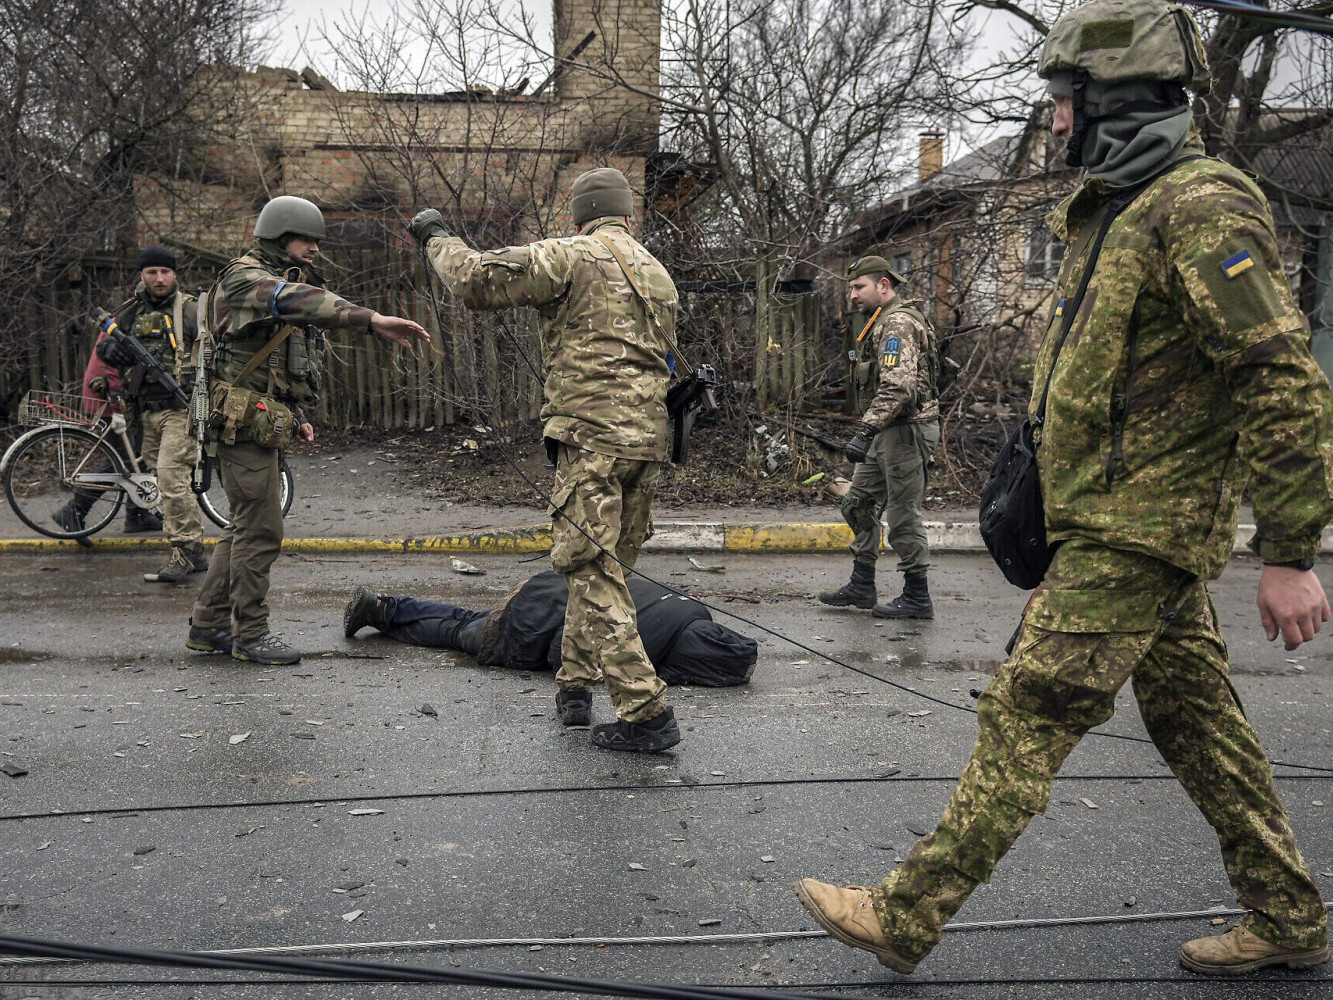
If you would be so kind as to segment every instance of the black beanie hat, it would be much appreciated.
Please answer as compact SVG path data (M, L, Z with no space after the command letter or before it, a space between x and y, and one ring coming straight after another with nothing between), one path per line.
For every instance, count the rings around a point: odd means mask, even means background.
M164 267L176 271L177 263L174 253L169 248L159 245L152 245L143 249L139 258L138 269L142 270L149 267Z

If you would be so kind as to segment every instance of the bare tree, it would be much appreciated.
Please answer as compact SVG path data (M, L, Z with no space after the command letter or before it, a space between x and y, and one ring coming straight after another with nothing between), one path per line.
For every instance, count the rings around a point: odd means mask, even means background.
M17 382L70 377L68 358L51 370L56 360L35 348L35 339L66 322L74 299L109 294L95 279L99 264L112 267L111 283L124 286L120 265L132 258L137 231L136 180L151 175L169 179L183 170L203 168L194 152L226 122L199 116L201 93L225 86L224 76L213 68L243 61L261 39L261 25L275 7L267 0L10 0L0 6L0 307L0 390L11 396Z

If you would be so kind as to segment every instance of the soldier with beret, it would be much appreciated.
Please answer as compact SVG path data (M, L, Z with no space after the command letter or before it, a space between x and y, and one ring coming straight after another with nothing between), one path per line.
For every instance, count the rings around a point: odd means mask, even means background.
M1202 93L1210 81L1198 30L1186 9L1154 0L1093 0L1058 19L1045 42L1038 69L1055 99L1053 135L1068 139L1068 163L1085 169L1084 181L1047 218L1068 245L1036 367L1031 407L1048 539L1059 547L1025 612L1010 655L980 698L978 742L936 830L918 842L903 865L870 887L841 888L805 878L796 888L802 904L832 936L907 974L939 943L944 927L1048 801L1053 777L1086 732L1112 717L1117 692L1130 680L1143 722L1157 749L1218 836L1228 877L1245 915L1227 932L1185 942L1178 960L1191 972L1218 976L1244 974L1270 966L1305 967L1329 962L1327 910L1278 797L1267 756L1231 685L1227 653L1206 583L1221 574L1232 552L1240 497L1248 484L1258 530L1250 544L1263 563L1257 602L1266 634L1292 650L1315 638L1331 611L1313 567L1323 528L1333 516L1333 391L1308 351L1310 334L1283 271L1269 205L1243 171L1203 155L1185 87ZM1050 379L1044 420L1039 396Z
M852 308L872 317L860 336L872 338L879 369L877 388L857 432L844 451L855 464L851 487L843 500L840 511L855 534L850 548L854 559L850 581L837 590L821 593L818 600L827 605L871 609L876 617L930 619L934 614L927 581L929 551L922 516L929 461L940 440L938 394L939 354L933 330L919 308L896 293L904 279L883 256L866 255L853 262L846 271ZM878 605L875 572L882 536L881 517L887 511L888 541L899 559L898 568L905 578L901 595Z
M535 308L539 319L546 372L543 434L556 459L551 557L553 569L565 575L568 590L556 705L565 726L588 726L592 720L592 691L604 678L616 712L616 721L593 727L592 745L619 751L661 752L677 744L681 736L663 684L644 649L626 577L651 529L651 504L671 442L666 400L677 305L677 291L667 271L628 231L635 201L625 176L614 168L597 168L581 174L571 187L571 215L577 235L483 252L450 235L435 209L419 212L409 227L445 284L465 304L476 309Z

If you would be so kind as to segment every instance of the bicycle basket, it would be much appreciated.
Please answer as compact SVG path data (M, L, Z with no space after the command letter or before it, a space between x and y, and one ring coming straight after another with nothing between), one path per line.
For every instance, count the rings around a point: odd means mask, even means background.
M48 424L76 424L82 426L90 426L95 422L94 418L84 413L84 397L79 393L58 392L32 389L25 395L18 408L18 422L25 426L38 426Z

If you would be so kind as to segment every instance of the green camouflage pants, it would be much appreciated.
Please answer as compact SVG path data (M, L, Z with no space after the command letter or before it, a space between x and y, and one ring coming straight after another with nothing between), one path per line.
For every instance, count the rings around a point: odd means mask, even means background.
M632 723L647 721L665 710L665 684L658 678L640 640L634 605L626 585L625 570L599 548L604 548L630 567L635 564L641 545L651 534L651 505L660 474L660 463L621 459L561 445L553 492L552 567L566 577L569 592L562 643L562 665L555 678L561 688L592 687L604 679L619 719Z
M887 540L899 559L898 570L903 573L922 571L929 567L929 552L922 516L929 460L940 440L940 424L934 421L891 425L878 433L873 440L865 461L855 464L851 486L840 508L844 518L855 534L850 549L856 561L876 562L881 544L880 512L887 512Z
M165 535L174 546L187 546L200 541L203 536L202 511L190 486L196 453L196 443L189 434L187 414L185 410L160 410L144 413L141 418L143 430L142 453L145 464L155 472L162 502Z
M1275 788L1265 753L1229 681L1226 651L1206 586L1196 578L1152 558L1076 540L1064 543L1026 612L1014 651L978 701L980 730L976 746L936 830L916 843L905 863L871 890L884 931L904 958L920 960L937 944L945 925L992 870L1033 816L1046 810L1053 776L1085 732L1112 717L1116 692L1130 679L1142 718L1157 749L1219 837L1222 858L1239 904L1252 911L1242 921L1254 934L1274 944L1303 949L1319 948L1327 941L1327 915L1320 893L1301 857Z
M269 632L269 610L266 599L270 584L270 569L280 552L284 529L280 502L279 451L246 443L217 445L218 470L231 510L231 518L215 549L190 619L195 626L211 629L233 628L234 637L246 640L260 638Z

